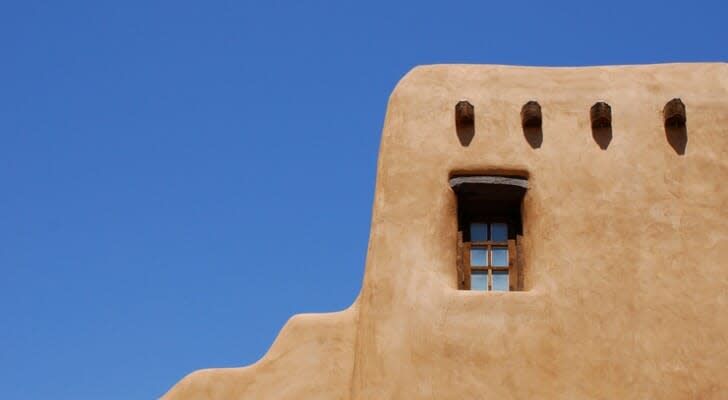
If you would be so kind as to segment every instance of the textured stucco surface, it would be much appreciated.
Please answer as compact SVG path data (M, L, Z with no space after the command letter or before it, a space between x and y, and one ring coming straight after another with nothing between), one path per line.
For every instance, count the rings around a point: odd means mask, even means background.
M370 240L362 290L351 308L334 314L294 316L284 327L269 352L254 365L236 369L210 369L192 373L174 386L163 399L620 399L728 399L728 196L724 186L728 173L728 64L676 64L645 66L575 68L536 68L464 65L418 66L402 79L390 98L380 149ZM529 176L529 189L523 203L525 274L525 292L487 293L456 290L456 199L447 182L456 173L508 173ZM669 145L662 119L662 106L676 96L687 106L687 147L682 155ZM612 140L604 151L592 136L588 109L600 99L612 106ZM542 144L534 149L525 138L520 122L520 107L530 99L539 101L543 111ZM475 135L467 148L461 145L455 132L454 104L466 98L475 106Z

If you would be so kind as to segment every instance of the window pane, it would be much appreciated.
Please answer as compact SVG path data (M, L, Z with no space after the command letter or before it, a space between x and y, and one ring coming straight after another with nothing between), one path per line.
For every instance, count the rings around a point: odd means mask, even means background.
M479 248L475 247L471 249L470 254L471 266L487 266L487 248Z
M509 276L507 271L493 271L493 291L509 291Z
M508 248L504 247L492 247L492 266L508 266Z
M471 223L470 226L470 241L487 241L487 224L483 223Z
M487 280L488 276L486 271L483 273L473 273L471 276L471 290L482 291L487 291Z
M508 225L504 223L492 223L491 226L491 241L507 241L508 237Z

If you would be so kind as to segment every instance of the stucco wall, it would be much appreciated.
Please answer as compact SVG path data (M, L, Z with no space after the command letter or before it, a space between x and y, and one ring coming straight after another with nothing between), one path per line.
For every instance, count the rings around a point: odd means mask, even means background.
M463 65L418 66L402 79L390 98L380 149L370 240L362 291L351 308L335 314L295 316L288 322L266 356L249 368L201 370L182 379L163 399L645 399L728 399L728 197L722 185L728 176L728 64L675 64L671 65L577 68L535 68ZM454 173L510 173L528 176L530 187L523 202L525 292L495 293L456 290L456 199L447 182ZM687 107L687 146L681 155L667 140L661 112L666 101L679 96ZM612 139L604 150L592 135L588 108L601 99L612 105ZM531 99L539 101L543 112L542 143L536 148L525 139L519 114L522 104ZM462 146L455 132L454 105L463 98L475 105L475 134L469 146Z

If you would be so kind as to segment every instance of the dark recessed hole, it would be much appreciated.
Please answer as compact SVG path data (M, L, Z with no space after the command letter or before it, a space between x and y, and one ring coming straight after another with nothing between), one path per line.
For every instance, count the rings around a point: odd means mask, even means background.
M665 125L665 131L667 140L670 145L678 155L684 155L686 151L687 144L688 138L687 133L687 129L685 125Z

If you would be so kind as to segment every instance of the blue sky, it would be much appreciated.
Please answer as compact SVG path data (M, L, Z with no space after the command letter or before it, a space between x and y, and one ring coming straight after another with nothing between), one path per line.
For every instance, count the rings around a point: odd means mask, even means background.
M286 320L295 313L332 311L348 307L360 289L368 239L378 144L388 96L397 81L414 65L438 63L487 63L558 66L728 60L726 2L508 2L413 2L137 1L0 2L0 392L4 399L145 399L158 397L184 375L198 368L243 366L263 356Z

